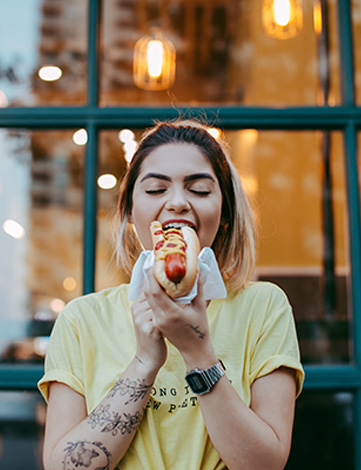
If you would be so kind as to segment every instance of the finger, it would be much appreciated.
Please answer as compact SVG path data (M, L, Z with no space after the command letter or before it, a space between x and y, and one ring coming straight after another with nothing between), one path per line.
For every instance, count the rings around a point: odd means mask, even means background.
M131 309L132 315L134 320L138 323L139 322L148 321L152 320L153 316L153 313L151 308L148 302L145 298L140 302L134 301L131 307Z
M196 297L192 300L191 305L194 309L199 311L204 310L205 312L206 308L206 301L204 293L204 281L205 280L200 277L198 281L197 288L197 293Z
M144 289L145 296L150 305L152 309L158 309L166 311L172 310L174 308L175 304L174 300L166 294L165 290L162 288L156 279L153 272L148 272L148 288Z
M154 293L164 292L164 290L161 286L157 280L154 275L154 271L153 270L149 270L147 274L148 282L148 287L151 292Z
M204 289L205 281L206 279L201 275L200 274L198 279L197 286L197 297L199 296L204 299Z

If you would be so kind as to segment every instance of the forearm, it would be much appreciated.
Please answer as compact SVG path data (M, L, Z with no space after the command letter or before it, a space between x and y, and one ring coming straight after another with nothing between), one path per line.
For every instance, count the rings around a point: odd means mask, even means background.
M233 388L226 377L223 377L215 386L211 393L199 396L198 401L203 413L205 424L213 444L224 462L230 470L265 469L270 470L275 469L279 470L284 468L285 462L284 457L285 453L276 434L268 424L261 420L242 400Z
M149 369L138 360L134 359L102 402L84 419L75 427L61 438L52 449L48 449L44 454L45 470L54 470L66 468L72 470L84 466L90 470L101 468L112 470L129 448L141 421L157 371Z

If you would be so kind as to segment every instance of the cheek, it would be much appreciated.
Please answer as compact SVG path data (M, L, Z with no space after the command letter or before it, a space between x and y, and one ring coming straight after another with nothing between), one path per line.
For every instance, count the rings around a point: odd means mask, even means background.
M132 224L134 224L136 232L141 243L146 250L152 250L153 248L152 239L150 229L150 225L153 220L155 220L155 216L151 209L144 204L138 204L133 207L130 220Z
M203 213L202 228L202 238L201 242L203 242L205 246L211 246L215 238L219 228L221 220L221 206L216 203L210 207L209 211Z

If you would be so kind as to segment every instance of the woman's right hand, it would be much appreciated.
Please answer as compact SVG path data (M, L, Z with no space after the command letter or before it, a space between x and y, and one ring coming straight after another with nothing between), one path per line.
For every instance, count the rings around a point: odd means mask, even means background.
M89 457L89 468L114 469L127 451L135 435L143 417L150 395L154 381L160 368L165 362L167 355L167 348L163 337L159 330L154 324L152 311L143 295L133 303L132 310L137 342L137 353L122 374L117 374L114 369L114 386L98 405L89 415L85 397L64 383L55 381L50 383L50 392L44 448L44 468L48 470L58 470L66 468L75 469L80 462L79 457L80 453L86 452ZM102 377L97 379L100 384ZM64 464L68 462L70 466Z
M167 347L163 336L159 329L155 325L153 319L153 313L143 293L133 303L131 309L132 311L137 343L137 348L136 359L142 364L152 369L159 370L165 362L167 357Z

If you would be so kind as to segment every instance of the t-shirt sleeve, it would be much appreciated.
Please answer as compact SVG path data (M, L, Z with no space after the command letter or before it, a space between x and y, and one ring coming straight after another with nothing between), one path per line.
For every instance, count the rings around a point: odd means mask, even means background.
M48 401L49 383L54 381L64 383L80 394L84 395L84 386L82 360L81 347L77 325L73 318L69 318L68 313L72 308L72 303L70 303L59 316L56 321L50 337L49 345L45 360L45 371L44 375L37 385L39 389L46 401Z
M251 385L258 378L262 377L279 368L284 366L295 370L297 389L297 396L301 393L304 380L304 372L300 360L300 355L296 330L292 309L284 292L275 285L269 296L265 314L252 355L251 361L250 380Z

